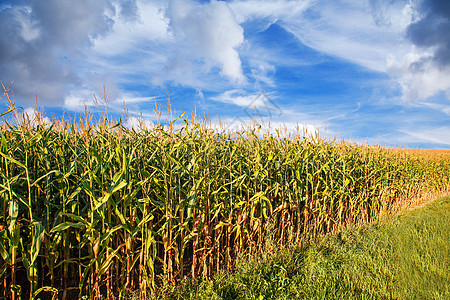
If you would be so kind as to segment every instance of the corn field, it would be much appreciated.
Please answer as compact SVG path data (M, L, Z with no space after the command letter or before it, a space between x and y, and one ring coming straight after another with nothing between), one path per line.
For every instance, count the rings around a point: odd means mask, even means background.
M264 250L264 241L269 235L279 244L303 243L321 234L352 224L375 221L383 214L424 198L450 192L450 155L444 152L440 155L352 144L344 141L330 141L317 136L289 135L262 133L257 125L235 132L212 130L207 121L177 120L181 125L175 130L171 123L140 131L129 129L105 117L94 125L88 112L74 122L54 121L50 127L24 119L20 122L3 121L1 126L0 161L0 297L16 299L23 298L122 298L138 290L142 299L156 290L161 283L175 283L184 278L209 278L221 269L232 269L236 261L243 253L255 255ZM2 114L3 118L19 112L11 102L10 108Z

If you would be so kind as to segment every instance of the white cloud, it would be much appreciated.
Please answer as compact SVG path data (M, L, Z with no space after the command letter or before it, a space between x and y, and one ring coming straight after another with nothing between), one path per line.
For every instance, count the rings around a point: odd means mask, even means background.
M419 106L428 107L435 110L439 111L445 114L450 116L450 105L445 105L437 103L427 102L417 102L416 104Z
M13 5L0 7L0 27L4 29L0 39L0 79L8 83L14 81L14 89L16 98L22 102L31 104L35 99L36 92L40 102L56 106L60 105L69 88L81 87L82 83L76 67L71 64L72 60L78 62L84 58L85 50L90 47L92 39L106 34L110 31L111 19L107 16L111 11L111 6L108 1L88 0L73 2L66 0L50 0L46 1L21 1Z
M117 55L125 53L138 47L142 47L153 42L163 42L171 39L169 28L169 20L165 15L166 3L158 1L153 1L149 2L137 2L137 14L136 18L131 20L123 18L119 13L112 17L114 23L110 34L100 37L94 40L94 50L101 55ZM118 4L116 4L116 9L119 9Z
M398 81L401 85L403 93L403 100L418 100L425 99L432 96L441 91L450 91L450 66L438 67L426 54L418 55L412 52L400 59L390 59L388 66L388 70Z
M419 100L426 99L441 92L445 93L449 100L450 86L450 50L448 46L450 43L448 32L450 10L441 9L439 5L430 1L423 1L414 6L410 7L413 17L405 30L405 34L411 44L410 51L405 55L391 56L388 61L388 72L396 78L401 85L403 93L403 100Z
M38 23L30 18L30 15L32 11L30 7L24 7L14 11L15 14L18 22L19 22L22 28L21 29L21 35L25 42L30 42L34 40L40 36L41 32L39 28Z
M307 1L289 1L285 0L271 1L260 1L252 0L242 1L234 0L230 4L239 22L243 22L264 19L268 25L275 22L294 35L304 44L318 51L347 60L372 70L386 73L394 78L401 86L404 100L412 100L425 99L441 91L449 92L450 86L450 68L441 65L437 66L432 59L437 50L432 47L416 48L407 37L407 31L410 25L424 17L421 5L416 5L414 1L401 1L373 0L369 1L351 0L329 1L325 0ZM427 18L421 26L431 26ZM439 44L446 45L446 40Z
M226 3L214 0L209 3L203 4L199 4L192 1L186 1L174 0L169 2L169 9L168 14L170 18L170 25L177 43L175 53L177 57L172 59L172 69L176 70L181 65L185 67L192 63L192 58L198 62L201 62L206 71L215 66L219 67L222 75L235 83L245 83L246 79L243 74L240 57L237 48L243 43L244 39L243 29L236 21L232 12Z
M155 97L138 97L130 95L124 95L124 97L116 100L115 103L120 105L121 104L125 103L125 105L129 104L138 103L148 103L155 102Z
M75 110L83 108L85 105L88 106L93 106L92 96L86 91L82 92L79 92L71 94L70 94L64 98L64 107L69 109L71 110Z
M261 108L266 106L269 99L268 97L264 97L261 93L253 94L249 94L242 90L233 89L226 91L219 95L210 98L210 99L221 102L226 103L233 104L235 105L252 109L255 108Z
M31 8L33 12L33 16L38 20L44 33L43 37L48 42L69 52L74 51L81 46L90 46L92 39L109 33L113 22L109 16L113 15L114 8L109 0L83 0L75 3L70 0L48 0L44 2L40 1L31 1Z
M145 118L141 116L139 117L131 117L127 118L125 125L128 129L132 129L136 131L140 131L148 129L151 129L155 127L154 123L149 119L145 119Z
M448 107L444 107L442 110L444 113L450 116L450 106L446 106Z
M373 10L367 1L353 1L319 1L314 5L300 18L290 18L279 20L282 25L308 46L319 51L351 61L369 69L382 72L386 71L386 60L388 54L402 52L407 44L401 37L407 20L411 16L401 14L403 6L396 5L397 14L385 16L390 21L380 25L373 16Z
M259 59L251 59L250 58L249 63L252 67L251 69L252 77L256 80L257 84L264 83L269 86L271 87L275 87L274 75L276 71L276 67L273 65Z
M47 126L51 124L52 123L50 119L49 118L42 115L42 110L36 110L36 108L30 107L24 109L23 114L23 115L19 117L20 122L23 122L23 117L28 122L31 127L35 127L42 124Z
M293 136L297 135L302 136L316 136L317 133L322 137L326 137L326 129L322 126L317 126L313 124L300 123L288 117L288 120L284 121L280 120L273 120L269 122L262 122L258 118L246 117L220 117L222 118L211 120L212 128L218 131L232 132L243 132L241 131L254 128L258 129L257 134L261 135L264 134L269 134L278 135L282 137L286 137L289 135Z
M412 143L432 143L445 145L450 147L450 127L441 127L426 129L419 129L414 131L408 130L402 130L400 131L408 135L402 138L405 142Z
M230 3L230 6L236 16L236 18L240 24L241 23L255 19L266 19L272 23L279 19L283 19L298 18L307 9L317 1L315 0L292 1L286 0L248 0L244 1L236 0Z

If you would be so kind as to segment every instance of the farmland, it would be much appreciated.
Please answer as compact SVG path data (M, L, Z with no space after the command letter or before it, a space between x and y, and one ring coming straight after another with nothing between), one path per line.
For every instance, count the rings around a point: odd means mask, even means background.
M137 131L109 119L106 112L101 120L93 121L87 108L84 116L72 121L54 120L51 126L41 124L42 117L14 122L5 119L1 125L0 164L0 272L2 296L10 298L43 296L107 298L123 297L139 289L142 299L166 283L175 284L185 278L210 278L221 270L232 270L241 255L257 255L264 252L267 238L280 245L301 244L311 241L326 233L352 225L370 223L403 207L416 205L450 191L450 153L395 149L325 139L316 135L304 136L300 132L288 134L263 132L256 124L237 132L215 131L207 120L183 119ZM11 102L10 109L4 113L4 118L18 113Z
M177 286L165 285L154 298L161 299L325 299L450 299L450 258L448 254L450 250L450 197L436 199L423 206L402 210L375 223L349 227L343 230L330 233L307 245L293 245L282 249L274 243L264 255L243 259L233 272L221 272L211 281L185 281Z

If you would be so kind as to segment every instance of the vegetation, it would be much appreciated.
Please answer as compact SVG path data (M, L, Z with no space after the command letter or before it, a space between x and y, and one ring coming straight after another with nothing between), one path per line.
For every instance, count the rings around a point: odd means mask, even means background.
M108 119L106 111L98 122L94 122L87 108L84 116L70 122L55 119L50 126L44 126L40 112L29 118L20 115L5 89L3 96L9 107L2 116L16 115L16 121L4 120L0 128L0 272L2 296L12 298L45 296L105 298L122 297L138 289L143 299L166 283L174 284L185 278L209 278L222 269L231 271L244 254L252 256L264 253L268 238L278 245L303 244L325 233L354 224L372 222L384 214L450 190L450 159L448 155L411 154L406 151L324 140L315 135L306 138L301 134L263 133L256 124L239 132L213 131L207 120L187 119L176 130L172 122L136 131Z
M450 299L450 197L437 200L423 208L412 211L406 211L399 215L384 220L380 223L351 228L324 236L315 243L301 247L290 247L276 250L274 254L267 252L264 256L241 262L234 273L223 272L211 282L203 282L195 284L187 281L176 287L166 285L156 298L167 299Z

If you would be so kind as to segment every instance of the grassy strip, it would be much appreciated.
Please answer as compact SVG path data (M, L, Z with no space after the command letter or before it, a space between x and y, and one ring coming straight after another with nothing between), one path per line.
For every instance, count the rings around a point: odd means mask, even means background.
M236 272L232 274L221 273L213 282L203 282L197 285L185 283L175 288L166 287L158 297L173 299L357 299L450 299L450 196L437 200L420 209L405 212L378 225L370 225L354 228L338 233L327 235L315 243L303 248L286 249L250 262L240 264Z

